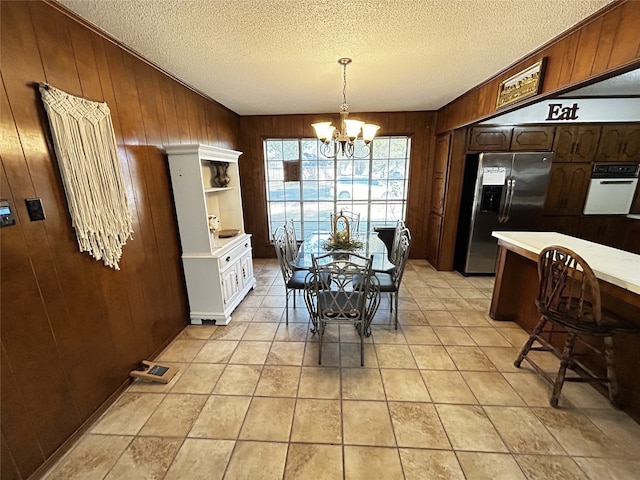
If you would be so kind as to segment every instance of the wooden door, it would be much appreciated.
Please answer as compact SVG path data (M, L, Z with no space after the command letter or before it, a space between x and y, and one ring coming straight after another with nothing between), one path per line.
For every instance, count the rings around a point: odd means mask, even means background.
M489 151L493 152L500 151L508 151L510 147L513 129L512 127L475 127L471 129L468 145L468 150L473 151Z
M553 149L555 156L553 161L560 162L589 162L593 160L597 151L601 128L599 125L583 125L579 126L574 125L557 127L554 139Z

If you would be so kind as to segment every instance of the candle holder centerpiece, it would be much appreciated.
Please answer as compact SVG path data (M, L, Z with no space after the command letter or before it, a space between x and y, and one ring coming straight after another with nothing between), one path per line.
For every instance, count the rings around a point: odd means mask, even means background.
M348 218L341 214L335 216L332 227L332 233L329 240L324 242L322 246L326 251L353 251L362 247L363 243L351 237L350 228L350 224Z

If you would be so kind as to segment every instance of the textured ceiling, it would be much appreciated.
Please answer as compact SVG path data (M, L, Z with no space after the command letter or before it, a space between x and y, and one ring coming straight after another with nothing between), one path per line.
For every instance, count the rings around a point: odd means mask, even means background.
M347 98L351 111L403 111L436 110L601 8L612 0L203 0L59 0L62 4L178 78L241 115L336 112L342 100L342 68L336 61L341 57L351 57L354 61L347 69Z

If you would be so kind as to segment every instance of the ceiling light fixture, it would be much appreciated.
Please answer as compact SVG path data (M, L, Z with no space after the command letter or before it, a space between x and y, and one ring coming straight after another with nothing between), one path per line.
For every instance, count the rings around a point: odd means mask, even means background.
M363 122L358 120L348 119L349 112L346 97L346 68L353 60L349 58L339 58L338 63L343 66L343 102L340 106L341 130L337 130L330 122L321 122L312 124L315 130L317 137L322 143L320 149L321 154L328 158L336 159L339 153L348 158L364 158L369 155L370 148L370 144L380 126ZM355 143L362 131L362 140L366 148L365 154L361 157L355 155Z

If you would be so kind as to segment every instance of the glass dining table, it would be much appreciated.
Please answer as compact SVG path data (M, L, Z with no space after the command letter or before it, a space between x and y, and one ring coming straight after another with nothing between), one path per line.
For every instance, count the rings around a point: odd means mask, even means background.
M358 234L354 239L362 242L362 246L358 249L347 251L330 251L336 255L342 255L352 253L356 253L360 255L367 256L373 255L372 269L385 271L393 269L394 265L388 260L388 249L376 233ZM324 247L329 240L331 234L328 232L314 232L302 242L295 262L295 266L301 268L312 268L312 255L318 256L331 252Z

